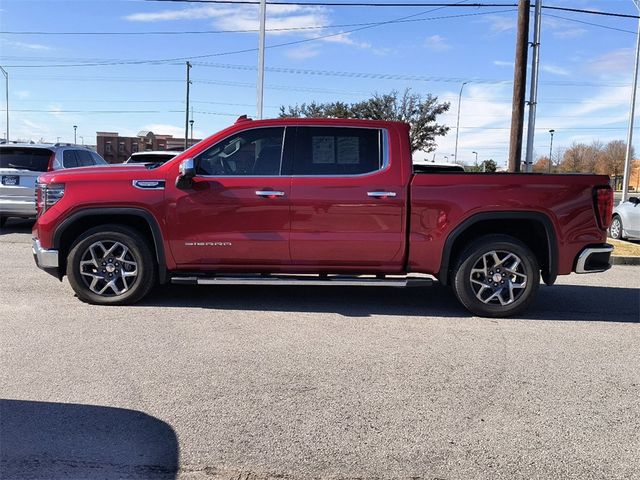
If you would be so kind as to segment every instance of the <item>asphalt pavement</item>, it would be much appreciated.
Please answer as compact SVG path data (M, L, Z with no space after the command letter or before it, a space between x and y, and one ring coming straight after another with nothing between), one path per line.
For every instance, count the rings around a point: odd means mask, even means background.
M35 267L30 251L30 228L27 222L10 222L0 236L0 478L114 478L221 479L630 479L640 477L640 266L615 266L605 274L561 276L556 287L542 286L533 307L520 318L494 320L474 317L461 308L449 290L438 285L430 288L204 287L168 286L157 289L148 299L132 307L97 307L78 302L66 280L61 283Z

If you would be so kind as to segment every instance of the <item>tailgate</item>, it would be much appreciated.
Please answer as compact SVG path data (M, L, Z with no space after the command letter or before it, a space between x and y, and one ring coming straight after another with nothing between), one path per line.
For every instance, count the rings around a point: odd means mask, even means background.
M49 161L54 152L45 148L15 147L6 146L0 149L0 198L23 197L29 197L33 198L35 183L38 176L49 169Z

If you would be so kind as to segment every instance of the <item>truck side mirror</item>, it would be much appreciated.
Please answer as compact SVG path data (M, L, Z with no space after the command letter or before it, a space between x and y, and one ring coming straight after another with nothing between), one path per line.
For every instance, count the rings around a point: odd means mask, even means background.
M636 205L638 205L640 202L640 197L632 196L634 197L629 197L628 200L632 203Z
M191 187L193 183L192 180L195 176L195 167L193 158L187 158L182 161L179 166L179 174L176 180L176 187L182 189L192 188Z

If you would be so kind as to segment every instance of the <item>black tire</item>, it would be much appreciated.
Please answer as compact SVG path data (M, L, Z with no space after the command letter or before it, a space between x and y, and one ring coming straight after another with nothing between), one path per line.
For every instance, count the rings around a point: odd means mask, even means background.
M623 226L621 218L617 215L614 215L612 219L611 224L609 228L609 234L611 238L619 240L623 240Z
M9 217L4 216L0 216L0 228L4 226L8 218Z
M100 305L119 305L132 304L142 299L153 287L157 282L157 266L155 258L147 242L137 231L121 225L109 224L93 228L84 233L75 243L68 254L66 271L70 284L80 300L88 303ZM106 285L112 282L112 286Z
M539 287L540 277L538 262L534 254L524 243L513 237L505 235L488 235L480 238L468 246L459 256L454 272L453 289L459 301L472 313L479 316L495 318L513 316L525 310L531 304Z

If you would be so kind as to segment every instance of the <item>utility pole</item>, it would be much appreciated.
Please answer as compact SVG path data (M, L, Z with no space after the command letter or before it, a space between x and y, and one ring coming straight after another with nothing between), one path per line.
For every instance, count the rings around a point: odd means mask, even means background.
M263 100L264 78L265 33L266 15L266 0L260 0L260 11L259 18L260 16L259 38L258 61L257 97L257 119L263 119Z
M459 131L460 119L461 101L463 89L465 85L469 83L470 82L463 82L460 89L458 102L457 115L456 137L455 144L455 151L454 155L456 160L458 159L458 145Z
M5 69L0 66L0 71L4 74L5 78L6 88L6 139L5 137L6 143L9 143L9 86L8 73Z
M186 114L185 126L184 149L185 151L188 147L188 139L189 117L189 106L190 84L190 70L192 66L188 60L186 63L186 106L185 110Z
M636 94L638 79L638 68L640 61L640 20L639 18L638 27L636 49L636 55L634 67L634 78L632 88L630 111L630 116L628 129L623 181L623 190L621 200L622 203L628 199L628 189L630 173L630 169L632 160L631 156L634 120L635 112ZM640 12L640 1L637 0L633 0L636 7Z
M511 126L509 158L509 171L515 173L520 172L520 168L522 151L522 142L524 122L524 114L526 87L526 73L527 67L528 41L530 9L530 0L519 0L515 60Z
M541 32L541 22L542 0L536 0L535 6L534 23L534 39L532 44L531 80L530 89L529 112L527 132L527 139L525 161L525 172L531 172L533 163L533 147L535 132L538 84L539 64L539 56Z

